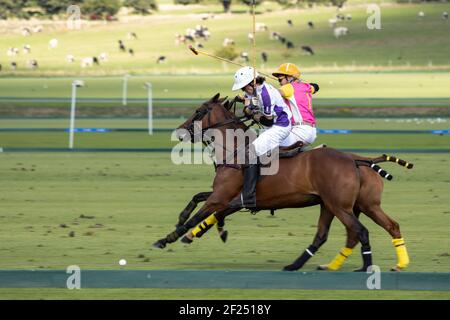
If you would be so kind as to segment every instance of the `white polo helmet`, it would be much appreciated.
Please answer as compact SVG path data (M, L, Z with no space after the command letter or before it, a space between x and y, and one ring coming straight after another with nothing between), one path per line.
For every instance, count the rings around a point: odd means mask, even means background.
M234 77L234 83L232 87L233 91L241 89L247 85L254 80L254 77L258 77L259 76L257 72L255 73L254 69L251 67L248 66L240 68L235 74Z

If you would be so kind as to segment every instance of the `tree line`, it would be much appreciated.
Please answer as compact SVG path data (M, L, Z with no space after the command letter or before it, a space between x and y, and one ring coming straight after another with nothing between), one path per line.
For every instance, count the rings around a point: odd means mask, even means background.
M0 0L0 19L15 18L19 18L26 19L32 17L45 17L57 15L67 14L68 7L72 5L79 5L83 18L90 18L92 19L114 17L122 7L131 8L135 14L145 15L158 10L158 8L156 0ZM232 3L243 3L250 6L254 3L258 6L264 0L172 0L177 4L185 5L203 3L216 3L218 2L222 4L225 12L229 11ZM314 3L329 4L340 7L347 0L268 0L275 1L285 6L310 5Z
M98 18L105 18L112 17L117 14L122 7L126 7L130 8L137 14L148 14L158 9L156 0L0 0L0 19L17 18L27 19L33 17L42 17L66 14L68 8L72 5L79 5L82 16L93 19Z

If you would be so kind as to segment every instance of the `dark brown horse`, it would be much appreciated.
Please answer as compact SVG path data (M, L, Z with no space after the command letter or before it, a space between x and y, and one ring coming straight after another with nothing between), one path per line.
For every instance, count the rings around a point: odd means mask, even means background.
M359 161L359 166L353 155L346 154L331 148L323 148L301 153L294 157L281 159L278 174L263 177L257 184L257 210L307 207L320 204L321 208L318 231L313 242L297 260L283 270L297 270L311 257L326 240L329 227L334 215L345 225L348 235L349 246L355 246L357 242L361 242L362 247L363 267L359 270L365 270L372 265L372 256L370 247L368 230L362 225L355 215L355 211L371 212L375 210L374 216L383 217L378 223L392 226L387 227L398 240L401 236L397 224L386 216L379 206L380 198L375 196L371 201L366 200L357 205L357 200L365 194L360 192L364 187L360 166L369 166L377 168L375 164L362 157ZM195 217L183 225L178 225L176 230L163 239L156 242L155 246L162 248L167 244L175 241L198 223L200 219L207 218L193 232L194 236L199 237L218 221L223 221L226 215L238 211L227 207L239 194L243 183L242 171L234 165L222 165L217 167L213 187L213 191ZM212 128L225 132L226 129L248 129L233 113L228 110L229 103L222 104L223 100L217 95L203 105L178 129L185 129L194 134L194 121L201 121L202 127L205 128L200 136L192 136L192 141L203 138L203 134L205 129ZM360 208L366 203L370 208ZM370 196L371 190L365 191ZM381 196L381 191L375 193Z

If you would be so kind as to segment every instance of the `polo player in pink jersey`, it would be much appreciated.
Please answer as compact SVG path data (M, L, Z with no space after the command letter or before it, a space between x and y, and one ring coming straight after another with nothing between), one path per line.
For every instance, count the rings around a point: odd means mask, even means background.
M312 144L315 140L317 135L316 122L312 106L312 94L316 93L319 89L318 85L314 83L301 82L300 77L300 70L295 64L289 63L283 63L273 75L278 78L281 85L279 90L290 110L292 114L291 123L291 134L283 141L282 146L288 146L300 141L306 146Z

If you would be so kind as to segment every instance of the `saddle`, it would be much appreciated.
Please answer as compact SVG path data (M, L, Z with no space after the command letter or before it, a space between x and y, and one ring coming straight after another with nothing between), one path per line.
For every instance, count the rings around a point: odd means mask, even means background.
M313 148L308 148L308 147L304 145L302 141L298 141L292 145L284 147L280 147L279 150L279 158L291 158L303 152L327 147L327 145L326 144L322 144L317 146ZM234 168L238 170L242 170L247 165L227 164L218 164L220 165L215 165L216 169L221 166L229 167ZM260 166L265 167L269 165L270 164L265 164L267 165L262 165Z
M315 147L306 149L308 147L304 146L303 141L299 141L290 146L284 147L280 147L279 159L280 158L290 158L295 156L302 152L303 152L315 149L324 148L328 145L322 144Z
M284 147L280 147L279 152L279 158L290 158L295 156L303 151L302 149L304 145L302 141L298 141L292 145Z

